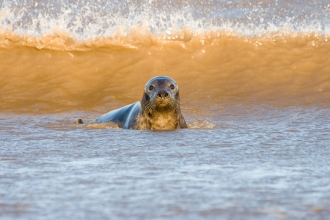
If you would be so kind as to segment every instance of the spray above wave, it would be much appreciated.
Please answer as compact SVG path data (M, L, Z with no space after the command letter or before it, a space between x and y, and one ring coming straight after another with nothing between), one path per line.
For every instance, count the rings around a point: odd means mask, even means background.
M100 0L96 1L80 0L73 1L65 0L37 0L33 1L13 0L5 0L1 3L0 16L0 29L4 32L9 31L20 35L39 36L53 34L55 29L66 33L75 39L86 39L112 36L119 33L124 34L129 33L132 29L140 27L157 35L169 34L185 28L198 32L221 30L235 32L241 35L257 35L285 29L292 32L316 32L320 34L329 34L330 19L330 4L325 1L304 1L294 0L289 2L277 0L263 1L216 1L212 0L202 1L181 1L177 0L163 1L152 0L132 1L127 0L121 1L110 1Z

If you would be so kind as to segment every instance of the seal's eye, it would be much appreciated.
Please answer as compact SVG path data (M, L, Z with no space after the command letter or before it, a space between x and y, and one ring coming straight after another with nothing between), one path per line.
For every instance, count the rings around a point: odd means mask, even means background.
M150 91L154 89L154 86L152 85L150 85L149 88Z
M172 83L170 86L170 87L172 90L176 88L175 87Z

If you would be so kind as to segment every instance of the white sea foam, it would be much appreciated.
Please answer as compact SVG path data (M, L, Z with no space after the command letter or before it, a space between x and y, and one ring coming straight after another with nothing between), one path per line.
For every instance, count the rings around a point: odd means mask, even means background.
M180 1L176 0L164 1L147 0L143 1L110 1L100 0L96 1L78 0L74 1L64 0L51 1L47 0L37 1L5 0L1 3L0 14L0 29L4 31L8 30L23 35L40 36L53 33L57 30L64 32L77 39L84 39L111 36L117 33L126 34L135 28L141 28L154 34L167 35L184 28L192 30L196 33L215 30L222 30L243 35L259 35L268 32L288 31L293 32L316 32L320 34L329 34L330 14L330 5L325 1L314 2L293 0L290 4L283 1L275 0L264 2L243 3L239 1Z

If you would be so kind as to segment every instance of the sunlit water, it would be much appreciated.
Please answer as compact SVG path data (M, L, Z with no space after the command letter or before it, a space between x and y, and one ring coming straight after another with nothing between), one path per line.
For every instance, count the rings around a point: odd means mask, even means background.
M330 6L327 1L152 1L33 1L0 1L0 219L327 219L330 215L330 55L329 31ZM155 75L169 75L179 84L182 112L190 128L171 131L143 131L118 129L114 124L93 124L93 119L106 112L140 100L145 83ZM82 118L86 124L74 124L77 118Z

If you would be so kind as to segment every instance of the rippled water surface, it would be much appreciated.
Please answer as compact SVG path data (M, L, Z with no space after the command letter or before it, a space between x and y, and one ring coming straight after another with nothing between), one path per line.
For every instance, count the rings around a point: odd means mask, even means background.
M93 218L100 219L117 218L128 219L163 218L186 219L220 218L269 219L326 219L330 212L330 192L329 131L329 110L310 108L266 109L261 106L253 106L250 110L236 111L228 107L221 117L208 117L203 119L211 121L218 127L211 129L192 129L163 132L124 130L109 128L92 128L85 125L74 125L72 118L94 115L83 113L35 116L3 114L1 118L2 145L1 150L1 202L0 209L3 217L24 219ZM194 117L187 115L188 120Z
M0 0L0 219L327 219L330 214L330 54L329 31L330 5L328 1L269 0L265 1L97 1ZM141 100L143 88L148 80L156 75L165 75L173 78L180 88L181 110L190 128L170 131L144 131L119 129L115 124L96 124L91 122L103 113ZM86 124L75 124L77 118L82 118Z

